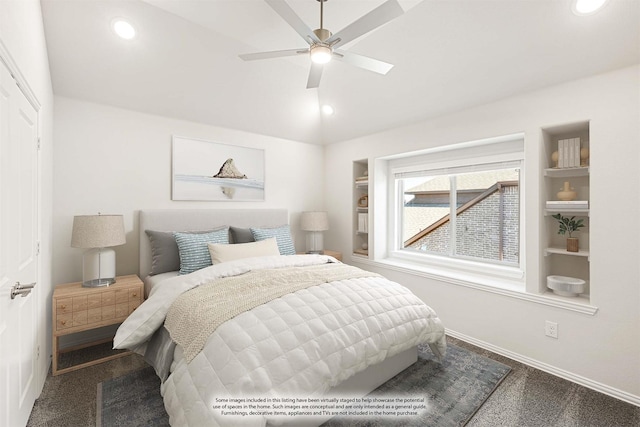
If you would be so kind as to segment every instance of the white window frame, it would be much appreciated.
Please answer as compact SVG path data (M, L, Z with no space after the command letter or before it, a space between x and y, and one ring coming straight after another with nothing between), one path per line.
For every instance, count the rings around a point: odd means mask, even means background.
M483 279L499 278L509 281L508 287L524 290L525 252L525 190L524 134L517 134L483 140L458 144L396 156L388 160L386 173L388 188L387 194L388 218L386 256L381 261L396 263L400 262L406 267L439 275L453 277L462 277L466 280L474 281L474 276L478 281L492 283ZM403 192L398 178L414 176L430 176L505 168L516 167L520 170L519 192L520 206L519 247L519 265L510 265L485 260L426 253L404 249L401 227ZM495 286L504 287L498 280ZM451 226L455 225L454 216Z

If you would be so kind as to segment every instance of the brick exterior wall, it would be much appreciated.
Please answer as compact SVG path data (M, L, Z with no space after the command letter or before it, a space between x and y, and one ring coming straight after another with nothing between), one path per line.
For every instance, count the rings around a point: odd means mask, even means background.
M500 195L497 191L460 214L457 218L456 253L462 256L467 256L500 261L500 223L499 219L500 205ZM503 192L503 261L517 263L519 258L519 191L517 186L506 186ZM450 222L446 222L410 246L415 249L438 253L448 254L449 248Z

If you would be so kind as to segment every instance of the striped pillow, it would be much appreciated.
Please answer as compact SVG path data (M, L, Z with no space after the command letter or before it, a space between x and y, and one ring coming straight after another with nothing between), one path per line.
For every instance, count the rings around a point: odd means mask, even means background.
M212 266L212 263L208 248L208 243L218 243L229 244L229 234L228 227L226 227L209 233L197 234L173 232L178 248L180 260L180 275L188 274L208 266Z
M295 255L296 252L291 235L289 224L274 228L250 228L252 234L255 240L259 241L274 237L276 238L279 251L281 255Z

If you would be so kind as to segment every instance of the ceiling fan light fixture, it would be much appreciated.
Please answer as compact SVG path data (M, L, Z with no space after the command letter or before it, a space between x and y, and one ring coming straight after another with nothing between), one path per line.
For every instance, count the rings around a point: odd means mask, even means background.
M310 47L310 55L311 59L314 63L321 64L325 64L331 61L332 54L332 50L329 46L321 44L316 44Z

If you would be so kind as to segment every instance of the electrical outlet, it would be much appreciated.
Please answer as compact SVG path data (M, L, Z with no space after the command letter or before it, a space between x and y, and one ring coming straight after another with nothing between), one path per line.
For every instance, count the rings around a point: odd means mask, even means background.
M556 322L546 321L545 326L545 335L556 339L558 338L558 325Z

